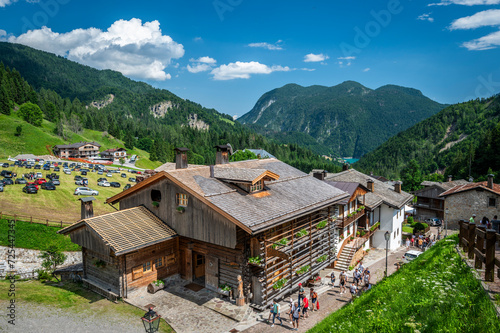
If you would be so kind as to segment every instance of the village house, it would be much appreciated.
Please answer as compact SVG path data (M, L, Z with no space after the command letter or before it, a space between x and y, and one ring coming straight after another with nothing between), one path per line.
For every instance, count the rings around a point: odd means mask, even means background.
M153 279L177 276L215 291L223 284L232 288L237 302L249 302L258 307L269 305L274 298L284 296L296 289L299 282L305 283L335 260L338 208L338 202L347 198L348 194L278 160L270 158L229 163L229 146L217 146L216 165L192 167L187 166L187 149L176 149L176 169L166 168L129 189L105 200L110 205L119 204L120 211L91 218L85 218L59 232L71 235L72 241L82 246L82 252L89 256L84 269L84 281L93 282L94 288L115 290L118 297L125 297L138 288L145 288ZM242 296L235 293L241 286L243 290Z
M444 213L444 204L445 198L439 196L444 192L458 185L464 185L469 183L465 180L452 180L452 176L448 176L448 180L444 182L425 181L421 183L422 189L413 192L417 199L416 203L413 205L416 209L416 218L421 221L428 219L437 218L442 220L445 218Z
M393 187L386 182L380 181L358 171L354 169L345 170L339 173L329 173L324 176L324 181L354 183L362 184L368 191L364 195L364 201L363 205L366 216L358 211L354 216L358 219L357 227L361 228L370 233L370 247L386 249L386 243L384 235L387 230L390 234L389 247L390 251L396 249L401 246L402 232L402 225L404 221L404 215L405 205L413 200L413 195L401 190L401 182L396 182ZM344 212L350 208L344 206ZM352 209L349 214L353 214ZM364 192L357 192L360 194Z
M72 158L93 159L98 157L99 151L101 145L95 142L80 142L67 145L56 145L53 147L53 151L56 156L60 158Z
M125 148L115 148L111 149L108 149L101 152L99 154L102 159L106 159L115 162L113 163L118 163L121 158L126 159L127 157L127 153Z
M500 216L500 185L493 182L494 176L488 174L488 180L481 182L464 184L455 186L440 194L439 196L444 199L444 209L449 212L445 216L445 221L448 222L448 228L459 228L459 220L469 220L473 213L476 215L476 224L485 216L491 221L495 215Z

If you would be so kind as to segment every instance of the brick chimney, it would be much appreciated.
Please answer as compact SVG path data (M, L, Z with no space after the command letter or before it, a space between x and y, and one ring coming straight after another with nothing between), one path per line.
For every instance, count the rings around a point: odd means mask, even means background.
M184 169L188 168L188 164L187 153L189 150L188 148L182 148L176 148L174 149L176 157L175 156L176 165L176 169Z
M452 175L448 175L448 177L447 181L450 182L452 181L452 177L454 177Z
M368 179L367 182L367 187L370 192L374 192L374 181L372 179Z
M92 201L96 200L95 199L94 197L86 197L78 199L81 201L81 220L91 218L94 216L93 211L93 205Z
M226 145L218 145L214 147L217 149L216 158L216 165L221 164L228 164L229 162L229 154L230 146Z
M349 170L349 164L348 163L344 163L342 167L342 171L346 171Z
M398 193L401 193L401 187L402 183L399 181L397 181L394 185L394 191Z
M494 176L493 174L489 174L487 177L488 181L487 179L487 187L491 189L493 189L493 180Z

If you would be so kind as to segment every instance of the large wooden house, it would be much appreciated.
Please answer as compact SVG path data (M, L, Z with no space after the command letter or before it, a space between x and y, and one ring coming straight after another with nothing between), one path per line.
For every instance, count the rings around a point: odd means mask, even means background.
M346 193L273 158L228 163L228 146L217 146L216 166L187 167L186 149L176 149L176 169L161 171L125 191L107 199L107 203L113 205L119 204L119 211L79 222L62 230L63 234L70 234L74 242L82 246L84 254L104 254L106 258L95 256L101 260L116 262L113 274L121 284L115 289L122 298L138 287L144 287L154 279L180 274L183 279L200 284L214 291L222 285L238 288L240 277L243 285L243 299L258 306L264 306L296 289L299 282L304 282L334 261L337 235L336 219L339 211L338 202L348 197ZM122 252L112 244L109 238L114 234L135 238L130 229L135 220L127 216L131 212L141 212L148 227L137 238L136 246ZM103 284L101 271L105 268L85 266L84 277ZM90 236L82 237L77 234L86 232L92 235L94 241L84 241ZM121 222L106 224L111 216ZM157 236L149 240L145 235L149 232ZM157 260L162 257L161 265Z

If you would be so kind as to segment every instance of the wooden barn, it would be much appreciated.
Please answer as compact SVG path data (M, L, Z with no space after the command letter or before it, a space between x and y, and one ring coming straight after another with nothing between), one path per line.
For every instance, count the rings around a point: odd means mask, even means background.
M151 213L175 232L177 236L169 241L178 243L177 269L183 279L196 283L215 291L223 284L237 290L239 276L243 285L243 298L257 306L269 305L274 297L281 297L295 290L299 282L305 282L335 259L336 240L338 236L336 221L339 210L338 202L350 196L346 193L273 158L228 163L229 146L217 146L217 164L213 166L187 166L186 149L177 149L176 169L161 171L125 191L107 199L107 203L112 205L119 204L119 210L113 215L139 208ZM114 232L121 233L122 228L116 223Z

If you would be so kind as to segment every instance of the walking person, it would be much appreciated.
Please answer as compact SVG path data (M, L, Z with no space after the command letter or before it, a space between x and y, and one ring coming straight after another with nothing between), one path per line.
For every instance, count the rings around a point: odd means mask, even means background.
M302 310L302 316L304 319L309 317L308 313L309 307L309 302L308 298L304 295L303 299L302 300L303 305Z
M299 288L298 303L299 308L301 305L301 300L302 296L305 296L305 291L302 285L302 283L300 283L298 284Z
M366 290L369 290L370 288L370 272L367 267L364 276L364 281Z
M345 293L346 289L345 286L347 278L345 271L343 270L340 274L340 294Z
M312 311L316 311L315 308L315 307L317 300L318 296L314 289L315 288L310 288L310 297L312 305L311 310Z
M289 305L289 311L288 313L290 321L290 325L294 324L293 323L293 313L292 309L293 309L294 302L292 298L290 298Z
M274 299L272 309L273 315L273 319L271 327L274 327L275 319L278 318L280 322L280 325L283 326L283 323L280 314L280 304L276 301L278 300Z
M356 286L358 286L360 281L361 276L358 270L355 270L354 274L353 275L353 283L356 283Z
M299 327L300 308L300 307L298 304L298 302L295 302L292 307L291 312L292 316L292 320L293 330L297 331Z
M363 264L361 260L358 267L358 272L360 273L360 277L362 277L364 273L365 267L364 268Z
M357 286L353 283L355 282L353 282L350 287L350 291L352 299L353 300L355 299L357 292Z
M411 242L410 240L411 244L412 248L414 245L414 240L415 242L414 235L412 235Z
M332 271L330 276L331 280L331 284L334 289L335 283L335 275L334 271Z

